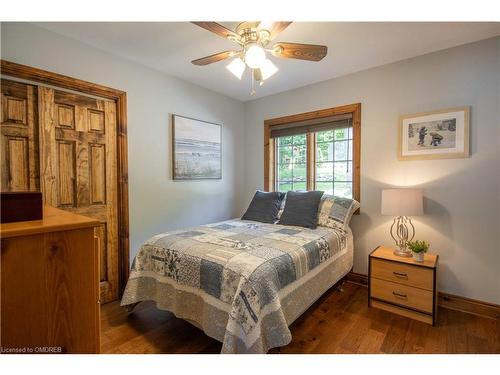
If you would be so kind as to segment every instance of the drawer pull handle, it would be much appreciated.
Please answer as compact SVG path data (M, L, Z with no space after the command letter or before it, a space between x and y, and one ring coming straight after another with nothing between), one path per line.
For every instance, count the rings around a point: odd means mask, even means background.
M403 294L393 291L393 295L396 297L406 299L407 297L407 295L405 294Z
M397 277L406 278L408 278L408 275L406 273L396 272L394 270L393 274Z

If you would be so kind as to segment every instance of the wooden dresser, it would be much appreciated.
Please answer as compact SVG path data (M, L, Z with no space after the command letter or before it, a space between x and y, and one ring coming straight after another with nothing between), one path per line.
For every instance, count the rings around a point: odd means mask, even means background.
M100 347L99 265L98 242L94 236L94 228L100 225L99 221L65 211L45 206L43 220L0 224L1 248L1 345L3 352L40 353L99 353Z
M394 255L392 248L380 246L369 255L369 305L430 324L435 325L437 314L437 296L436 279L438 256L434 254L426 254L423 262L414 261L413 258L405 258Z

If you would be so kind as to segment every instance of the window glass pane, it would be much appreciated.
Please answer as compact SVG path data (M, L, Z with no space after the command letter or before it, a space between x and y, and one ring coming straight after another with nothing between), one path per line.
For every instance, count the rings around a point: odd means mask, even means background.
M301 134L303 135L297 135L293 136L293 144L296 145L305 145L306 143L306 134Z
M306 181L307 177L306 173L306 164L294 164L293 167L293 181L296 182Z
M341 197L352 198L352 183L343 183L338 182L334 183L334 195L337 196Z
M328 130L330 131L325 131L317 132L316 134L316 138L317 142L328 142L333 140L334 138L333 130Z
M295 146L294 144L293 149L293 163L305 163L306 161L306 147L305 145L301 146Z
M315 147L316 161L314 165L315 171L315 184L314 189L339 196L351 198L353 189L352 176L353 164L352 160L353 154L352 127L318 132L315 136ZM277 151L276 160L276 184L279 191L294 191L307 189L308 147L306 134L281 137L276 138Z
M278 145L280 146L287 145L291 145L293 137L291 136L286 136L284 137L279 137L278 140Z
M334 160L339 161L343 161L348 159L348 145L349 141L336 141L338 142L334 142Z
M352 197L352 172L353 168L352 157L352 139L350 139L350 128L325 131L316 133L315 189L343 197ZM276 169L277 187L279 191L302 190L307 190L307 153L306 134L297 136L281 137L277 138L277 162Z
M282 164L284 165L279 164L277 169L278 171L278 175L277 177L279 182L286 181L291 181L292 177L293 169L293 165L291 164Z
M333 166L334 162L325 162L321 163L317 163L316 166L316 180L319 181L333 181L333 170L334 172Z
M335 129L334 132L334 139L337 140L343 140L348 139L348 128L344 128L340 129Z
M333 161L333 142L329 142L325 143L317 143L316 146L316 159L318 162L327 161Z
M286 192L291 190L292 188L292 184L288 183L281 183L281 181L278 185L278 191L282 192Z
M352 162L335 162L334 165L334 180L336 181L340 181L347 182L352 181Z
M296 182L300 182L304 181L304 183L307 179L306 174L306 165L304 164L295 164L293 167L293 181Z
M344 128L342 129L335 129L331 131L320 132L316 133L316 152L315 189L323 191L327 193L343 197L352 197L352 135L351 128Z
M292 146L280 146L282 147L278 147L278 156L279 164L287 164L292 162Z
M293 185L293 189L291 189L295 191L299 190L303 190L303 191L307 190L307 187L306 182L294 182Z
M277 145L277 161L276 168L277 190L285 192L291 190L307 190L307 154L306 135L282 137L278 137L276 141Z
M332 182L328 182L316 181L316 186L315 190L323 191L324 192L327 194L333 194L333 184Z

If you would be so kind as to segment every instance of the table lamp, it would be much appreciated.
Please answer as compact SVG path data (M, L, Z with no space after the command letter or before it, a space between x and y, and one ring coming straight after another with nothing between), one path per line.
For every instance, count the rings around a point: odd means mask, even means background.
M423 197L422 190L418 189L413 189L402 188L398 189L386 189L382 190L381 211L382 215L387 215L394 216L394 220L391 226L390 231L391 236L395 242L397 247L394 252L395 255L406 257L412 257L411 251L407 249L407 243L413 239L415 235L415 229L411 221L410 216L423 215Z

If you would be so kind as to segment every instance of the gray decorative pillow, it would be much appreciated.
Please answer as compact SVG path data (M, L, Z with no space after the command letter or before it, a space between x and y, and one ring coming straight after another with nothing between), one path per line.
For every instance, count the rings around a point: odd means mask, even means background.
M294 225L314 229L316 228L318 220L318 208L323 192L321 191L315 191L299 192L289 191L286 195L286 203L282 214L278 223L285 225Z
M336 229L348 230L348 228L353 214L361 205L355 200L349 198L345 198L324 194L321 200L318 218L318 225Z
M275 223L278 219L278 212L281 206L281 203L286 193L276 192L270 192L256 191L256 192L247 210L241 219L246 220L251 220L266 223Z

